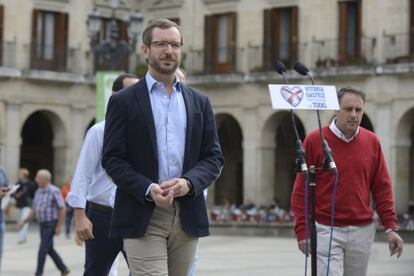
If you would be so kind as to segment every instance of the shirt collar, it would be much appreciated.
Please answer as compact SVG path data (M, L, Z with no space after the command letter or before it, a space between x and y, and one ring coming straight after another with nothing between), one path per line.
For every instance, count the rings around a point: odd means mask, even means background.
M51 184L49 183L46 187L42 188L40 187L38 188L40 192L45 193L46 192L51 188Z
M152 93L153 91L154 85L159 84L163 85L162 84L162 83L158 81L148 72L147 73L145 77L149 93ZM177 92L181 92L181 87L179 79L177 75L176 76L175 81L173 85L174 90Z
M336 122L336 118L334 118L331 123L329 127L330 129L335 135L336 136L343 141L348 143L352 141L359 133L359 126L352 136L349 138L346 137L341 130L337 127Z

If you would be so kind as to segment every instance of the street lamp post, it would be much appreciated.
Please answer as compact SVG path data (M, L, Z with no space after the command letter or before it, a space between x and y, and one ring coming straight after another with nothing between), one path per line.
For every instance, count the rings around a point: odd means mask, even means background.
M116 18L116 9L119 5L119 0L109 0L112 13L109 25L109 34L105 40L100 43L99 38L103 19L96 7L90 15L89 13L87 24L91 48L95 54L94 57L99 58L104 67L113 70L119 67L135 49L142 26L143 17L139 11L134 11L130 16L128 22L128 41L118 41L118 28Z

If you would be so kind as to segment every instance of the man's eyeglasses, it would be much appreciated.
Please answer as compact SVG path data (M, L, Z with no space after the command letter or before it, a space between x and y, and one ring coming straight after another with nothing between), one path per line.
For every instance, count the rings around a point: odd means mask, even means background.
M183 45L183 43L181 42L177 42L159 41L153 41L150 43L156 47L161 48L167 48L169 44L173 49L177 50L180 49Z

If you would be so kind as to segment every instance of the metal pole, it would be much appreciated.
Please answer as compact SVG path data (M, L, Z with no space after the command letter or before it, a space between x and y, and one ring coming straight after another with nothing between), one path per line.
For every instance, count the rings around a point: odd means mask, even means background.
M311 219L310 228L311 250L311 268L312 276L316 276L317 274L317 235L316 231L315 212L315 198L316 200L315 193L316 184L315 179L315 168L312 164L309 168L309 176L310 180L309 183L311 194Z

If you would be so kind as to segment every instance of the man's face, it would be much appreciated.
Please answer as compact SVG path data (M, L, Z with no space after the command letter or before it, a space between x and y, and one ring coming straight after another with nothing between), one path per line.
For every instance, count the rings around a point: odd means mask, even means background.
M350 137L354 134L361 122L363 114L364 102L362 98L358 95L351 93L345 93L342 98L339 104L340 109L337 113L337 117L336 124L339 129L344 133L346 137Z
M148 61L148 65L150 69L150 71L153 70L159 74L166 75L170 75L174 74L180 63L181 57L181 47L174 47L169 44L161 46L154 44L160 42L181 43L181 37L180 33L176 27L172 27L167 29L154 28L152 32L152 42L150 46L142 45L142 49L144 56Z
M123 81L123 88L126 88L134 84L139 81L138 79L134 78L124 78Z
M46 187L49 181L48 180L45 176L39 173L37 173L36 176L35 180L40 188L42 188Z

